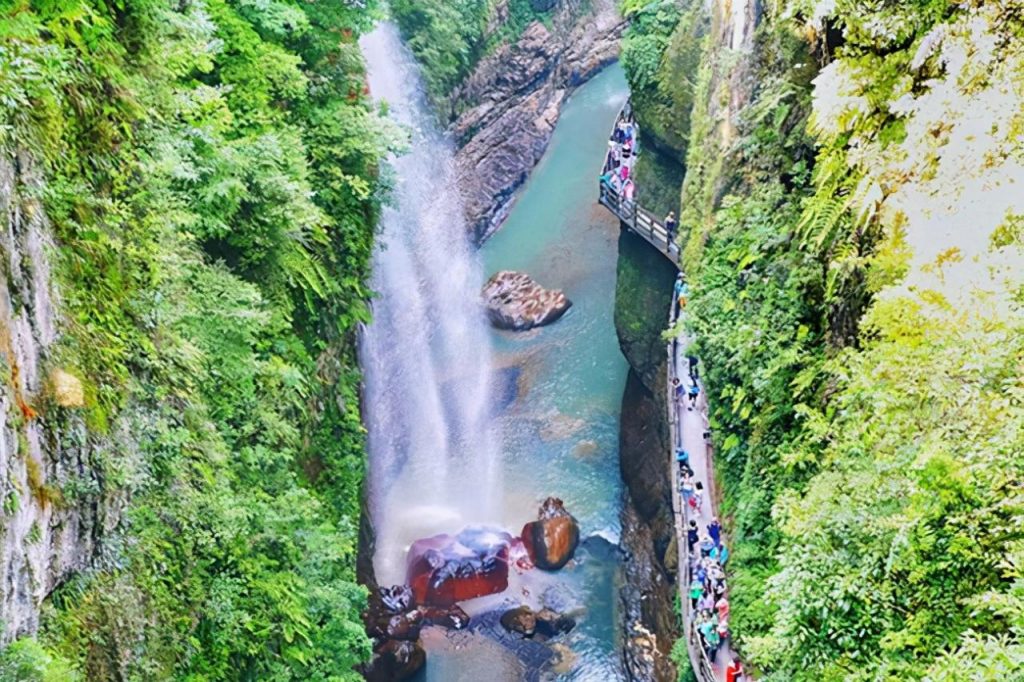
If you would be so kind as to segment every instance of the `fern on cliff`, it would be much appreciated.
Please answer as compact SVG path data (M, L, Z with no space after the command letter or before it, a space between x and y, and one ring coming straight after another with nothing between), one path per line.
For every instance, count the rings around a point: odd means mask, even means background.
M48 183L43 203L57 236L56 275L65 310L57 359L84 378L90 464L103 490L67 490L70 503L88 504L122 496L130 500L117 527L104 538L103 561L61 587L46 603L39 635L44 651L26 639L0 658L0 669L23 662L42 671L64 663L87 679L356 679L353 667L370 654L358 616L366 595L353 576L363 452L353 334L368 315L366 281L382 184L376 169L396 137L368 105L355 35L370 25L375 8L345 3L224 0L159 0L40 2L18 1L0 10L0 129L5 153L24 148L39 162Z

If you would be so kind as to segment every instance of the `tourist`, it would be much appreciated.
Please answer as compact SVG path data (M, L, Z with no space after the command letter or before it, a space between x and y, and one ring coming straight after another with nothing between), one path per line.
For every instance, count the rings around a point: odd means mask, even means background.
M689 465L689 453L684 449L677 449L676 454L676 460L680 465L681 469L683 465Z
M721 544L721 525L716 516L713 516L711 521L708 525L708 533L717 547Z
M680 274L678 280L676 293L679 306L681 310L686 308L689 290L688 285L683 278L682 274Z
M690 505L695 511L700 512L702 507L704 489L701 481L697 481L695 484L695 488L693 496L690 500Z
M727 597L723 596L715 603L714 607L718 614L720 622L724 622L728 621L730 613L730 605Z
M710 616L715 607L714 597L709 593L704 593L698 603L698 609L703 613L707 613L710 618Z
M726 582L724 578L717 578L713 583L712 590L716 598L717 599L722 597L726 595L727 587Z
M687 538L689 551L692 555L694 547L698 541L698 528L695 520L691 520L687 532Z
M705 637L705 640L707 644L707 653L710 660L714 663L718 649L721 643L721 639L718 633L717 627L717 623L712 623L708 633Z
M694 484L692 479L692 475L684 475L680 484L680 493L683 500L684 504L688 504L694 493ZM691 544L691 552L692 550L692 542Z
M675 282L674 287L674 293L675 297L679 303L680 307L683 307L682 299L681 299L685 285L683 274L679 273Z
M668 237L670 243L675 241L677 228L678 224L675 215L674 211L670 211L665 220L665 226Z
M623 163L627 163L631 157L633 152L633 147L630 141L625 141L622 146L622 154L621 156Z
M727 547L723 544L715 546L710 556L720 564L724 566L727 560L729 555Z
M700 548L702 557L710 557L711 552L714 548L714 545L710 538L705 534L700 537Z
M685 394L685 388L682 383L678 377L673 377L672 382L674 399L676 403L681 403Z
M733 658L726 669L726 682L740 682L745 675L742 664L737 658Z
M697 368L698 362L698 358L692 354L687 356L689 367L689 376L692 383L697 383L699 378Z
M635 197L635 184L632 179L626 179L624 185L623 192L624 198L628 201L633 201ZM627 168L623 167L624 172L629 170Z
M690 596L692 603L692 608L696 609L698 603L704 592L703 584L701 581L694 579L690 585Z
M690 400L690 407L687 409L691 412L694 408L698 397L700 392L699 384L695 382L691 384L688 392Z

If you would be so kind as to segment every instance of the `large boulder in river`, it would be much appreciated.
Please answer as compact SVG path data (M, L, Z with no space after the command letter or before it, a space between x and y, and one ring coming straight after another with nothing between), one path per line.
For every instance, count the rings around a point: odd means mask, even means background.
M531 559L537 567L546 570L557 570L563 567L573 556L579 541L579 528L577 520L565 509L562 500L549 496L539 509L538 520L525 524L522 533L522 540Z
M450 606L456 602L504 591L508 587L509 557L515 539L507 532L483 527L469 527L455 536L444 534L415 541L407 554L407 582L411 588L418 604L438 606Z
M491 277L481 292L492 324L498 328L522 331L556 321L573 305L562 291L545 289L539 285L527 274L513 271L500 271Z

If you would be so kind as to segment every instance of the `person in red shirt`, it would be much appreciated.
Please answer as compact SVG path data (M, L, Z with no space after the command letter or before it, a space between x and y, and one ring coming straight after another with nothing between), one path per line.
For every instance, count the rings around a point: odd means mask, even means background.
M741 682L745 675L742 664L739 659L733 658L726 670L726 682Z

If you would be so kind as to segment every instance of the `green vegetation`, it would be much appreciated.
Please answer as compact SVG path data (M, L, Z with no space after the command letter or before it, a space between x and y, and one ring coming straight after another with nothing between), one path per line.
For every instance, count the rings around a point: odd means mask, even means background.
M495 15L496 3L492 0L394 0L390 5L391 12L410 48L422 67L428 94L435 103L441 103L470 74L480 59L499 45L516 40L533 20L547 21L548 13L534 9L533 0L507 0L507 17L497 22Z
M379 162L398 138L368 104L356 36L368 27L375 11L365 3L231 0L14 0L0 13L0 144L7 154L26 149L46 178L41 200L59 242L54 265L66 323L57 359L84 379L90 458L105 489L67 491L103 503L130 499L101 564L61 587L47 602L38 639L12 644L0 659L3 679L84 679L293 680L357 680L352 668L370 654L358 616L366 594L355 582L354 568L364 445L358 407L354 331L368 316L366 284L380 195Z
M621 59L630 85L633 106L645 137L681 163L685 158L690 132L689 116L693 103L695 81L701 57L701 37L707 30L702 10L704 3L691 0L680 2L673 0L626 0L621 3L623 15L631 21L624 36Z
M676 86L659 70L686 26L654 30L648 68L628 68L642 114L663 117L663 126L685 124L688 137L681 224L692 290L689 321L704 363L733 549L731 562L732 627L739 647L765 680L909 680L1017 679L1024 673L1022 563L1024 559L1024 506L1019 487L1024 467L1023 315L1021 195L1001 188L1021 172L1024 87L1024 28L1019 3L860 2L770 2L749 53L735 53L718 42L723 16L704 17L711 27L695 75L692 110L679 111L643 98Z

